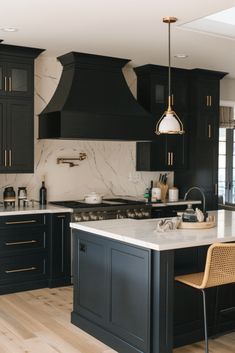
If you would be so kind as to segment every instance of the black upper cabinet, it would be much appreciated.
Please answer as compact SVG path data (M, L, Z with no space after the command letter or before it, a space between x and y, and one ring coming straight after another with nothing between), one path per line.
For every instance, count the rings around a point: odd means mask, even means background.
M22 97L33 97L33 76L34 70L33 63L27 63L27 60L21 59L20 58L20 62L12 62L10 63L2 62L0 57L0 96L17 97L15 96Z
M191 106L193 114L193 125L194 127L193 132L198 140L204 140L210 142L216 142L217 144L218 139L219 117L219 91L220 80L224 75L224 73L216 73L212 71L210 76L208 70L201 70L197 69L192 71L191 85L190 89L191 95Z
M190 71L190 121L190 137L189 141L190 155L189 168L185 173L178 170L174 177L175 183L180 189L183 196L187 189L194 185L200 187L204 190L206 197L206 210L213 210L218 208L218 197L217 193L218 185L218 144L219 122L219 89L220 81L226 74L221 72L198 69Z
M150 142L137 142L137 170L142 171L174 170L187 168L187 131L188 109L189 100L188 95L189 79L188 70L172 68L172 78L171 103L172 107L183 122L186 134L182 135L160 135L155 137L154 141ZM168 68L163 66L153 65L145 65L134 69L137 75L137 97L139 102L154 116L156 123L167 109L168 105Z
M21 47L1 44L0 49L0 126L1 130L0 135L0 173L32 173L34 170L34 84L34 59L44 50L33 48Z
M1 127L0 146L1 150L0 157L0 171L5 173L14 172L33 172L33 118L32 120L33 112L33 108L31 100L9 99L11 100L4 99L0 99L0 121Z

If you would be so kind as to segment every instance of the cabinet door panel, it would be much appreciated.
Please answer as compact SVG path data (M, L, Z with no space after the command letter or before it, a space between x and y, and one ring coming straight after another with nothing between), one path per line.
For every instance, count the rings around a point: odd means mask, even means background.
M175 170L178 169L182 169L186 167L187 163L187 145L186 147L187 136L183 135L175 135L171 136L167 136L167 148L166 146L167 154L171 152L170 159L170 165L171 169Z
M8 78L7 76L8 84L8 95L13 96L29 97L33 95L33 66L29 64L17 63L9 63L8 66Z
M12 230L1 230L0 247L0 252L2 256L11 255L22 252L27 253L31 253L32 250L39 250L46 249L48 245L46 237L46 233L44 229L32 228L30 232L22 229L15 229L13 233Z
M151 106L150 111L155 114L158 114L160 119L162 114L163 114L167 107L168 97L168 80L166 75L163 75L159 74L157 75L153 75L152 78L152 95Z
M0 62L0 96L5 96L7 93L8 86L7 83L8 85L7 78L7 64L4 62Z
M79 268L74 270L74 274L78 273L78 278L74 278L75 286L75 290L78 294L74 299L77 310L81 315L97 323L105 325L107 314L106 306L107 300L107 268L105 252L105 246L101 240L88 235L88 237L80 237L77 249L74 245L75 253L75 268Z
M201 78L196 81L197 88L198 86L197 92L198 101L197 99L198 106L198 110L206 112L214 111L218 111L219 107L219 80L210 79L206 78Z
M13 283L18 281L20 282L32 280L32 281L41 278L46 278L48 269L47 266L47 254L36 254L30 255L25 256L21 256L5 257L1 258L0 263L0 279L1 277L0 284L7 283Z
M71 238L69 225L70 219L70 214L53 214L52 217L52 227L51 242L50 263L51 267L50 270L51 282L51 286L65 285L71 283Z
M149 265L149 252L133 247L112 242L110 250L110 274L111 278L110 289L110 306L111 310L109 318L110 329L120 337L126 341L144 351L147 351L149 338L149 324L150 320L149 316L150 306L150 288Z
M27 101L19 100L12 100L8 102L7 116L8 146L9 172L33 172L33 161L34 157L33 142L34 133L33 128L33 110L31 102Z

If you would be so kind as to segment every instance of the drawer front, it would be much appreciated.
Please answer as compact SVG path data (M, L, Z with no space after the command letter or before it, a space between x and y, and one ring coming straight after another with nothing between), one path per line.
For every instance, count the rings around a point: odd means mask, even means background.
M9 255L14 252L28 251L35 250L40 250L48 248L48 240L46 236L46 232L43 229L37 228L23 230L22 228L18 229L18 228L13 230L15 231L9 230L2 230L0 238L0 253L3 252L4 256Z
M1 228L12 229L18 227L30 227L40 225L46 225L46 221L47 219L45 214L26 214L28 215L6 216L0 217L0 226Z
M33 254L35 255L9 257L0 259L0 283L7 283L20 281L22 282L46 277L48 272L47 265L47 256L44 254Z

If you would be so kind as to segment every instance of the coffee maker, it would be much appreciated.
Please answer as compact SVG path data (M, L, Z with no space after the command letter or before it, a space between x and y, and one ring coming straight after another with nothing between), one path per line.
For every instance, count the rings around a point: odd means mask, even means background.
M4 207L9 207L7 206L14 207L15 207L16 195L13 187L7 187L4 189L3 198Z
M21 201L23 203L23 207L25 207L25 205L27 198L27 191L26 187L18 187L18 207L22 206L21 205Z

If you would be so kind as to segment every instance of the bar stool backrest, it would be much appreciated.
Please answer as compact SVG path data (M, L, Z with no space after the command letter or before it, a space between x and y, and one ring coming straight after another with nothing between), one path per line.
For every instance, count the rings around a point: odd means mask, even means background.
M205 268L203 280L200 288L205 288L223 285L235 282L235 243L213 243L208 249Z

